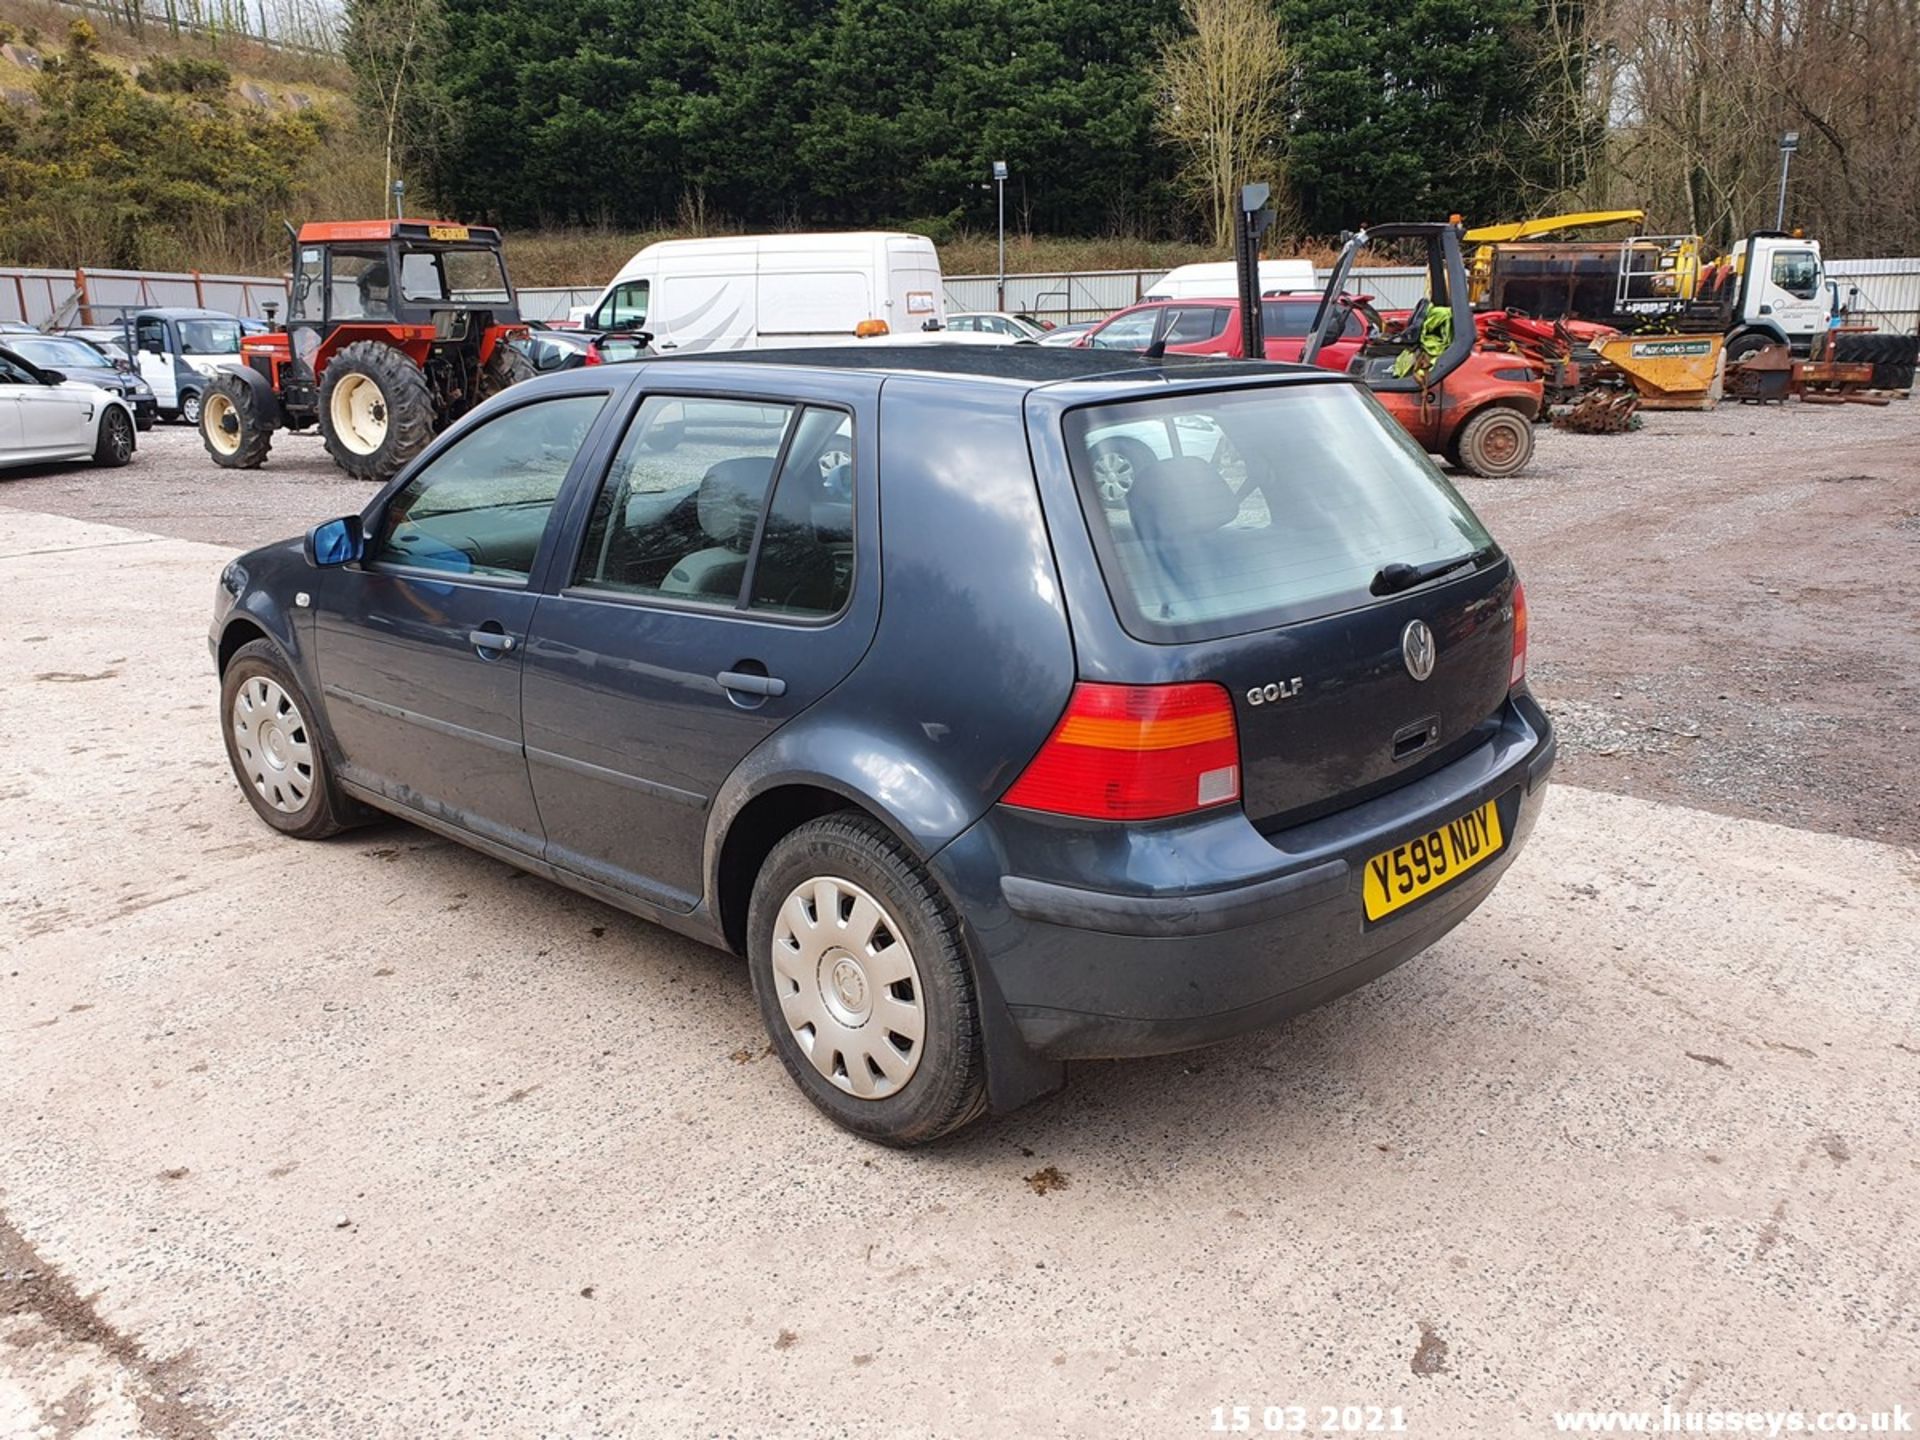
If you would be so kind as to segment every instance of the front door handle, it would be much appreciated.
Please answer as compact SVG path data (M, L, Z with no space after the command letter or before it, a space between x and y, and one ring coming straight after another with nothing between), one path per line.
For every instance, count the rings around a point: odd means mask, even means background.
M766 675L731 670L720 672L715 678L724 689L738 693L770 698L784 695L786 688L784 680Z
M482 628L469 632L469 642L476 650L491 652L495 655L502 655L513 650L516 644L515 638L500 631Z
M662 351L679 348L678 343L668 340L659 343L655 348Z

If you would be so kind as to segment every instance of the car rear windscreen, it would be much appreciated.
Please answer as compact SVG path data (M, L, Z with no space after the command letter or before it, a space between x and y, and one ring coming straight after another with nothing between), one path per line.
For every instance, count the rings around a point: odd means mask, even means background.
M1269 386L1125 402L1070 411L1064 420L1069 456L1109 590L1124 626L1141 640L1177 642L1245 633L1373 603L1373 580L1388 565L1422 566L1484 554L1492 542L1476 516L1405 431L1359 386L1336 382Z

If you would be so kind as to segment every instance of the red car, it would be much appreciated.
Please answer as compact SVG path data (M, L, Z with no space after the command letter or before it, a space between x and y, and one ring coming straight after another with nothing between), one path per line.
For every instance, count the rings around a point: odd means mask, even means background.
M1077 342L1078 348L1108 348L1133 351L1146 351L1162 324L1166 323L1167 352L1242 359L1239 301L1230 298L1147 301L1116 313ZM1321 298L1318 292L1263 297L1265 358L1280 361L1298 361ZM1340 335L1322 348L1316 363L1322 368L1344 373L1370 334L1370 325L1363 308L1350 308Z

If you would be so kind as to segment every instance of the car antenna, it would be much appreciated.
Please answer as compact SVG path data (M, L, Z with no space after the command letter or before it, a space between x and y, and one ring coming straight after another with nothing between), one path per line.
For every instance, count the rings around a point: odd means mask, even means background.
M1170 329L1171 310L1163 310L1156 324L1156 331L1150 343L1144 352L1144 357L1149 360L1158 361L1164 358Z

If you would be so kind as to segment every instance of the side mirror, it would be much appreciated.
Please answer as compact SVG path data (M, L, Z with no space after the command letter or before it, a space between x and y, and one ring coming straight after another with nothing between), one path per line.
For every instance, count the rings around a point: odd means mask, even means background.
M150 337L140 342L140 349L144 352L163 356L165 352L164 341L158 337Z
M364 547L363 530L359 516L350 516L324 522L312 528L305 538L304 549L308 563L317 567L339 566L361 559Z
M40 372L42 384L49 386L56 386L66 382L68 377L64 372L42 368Z

